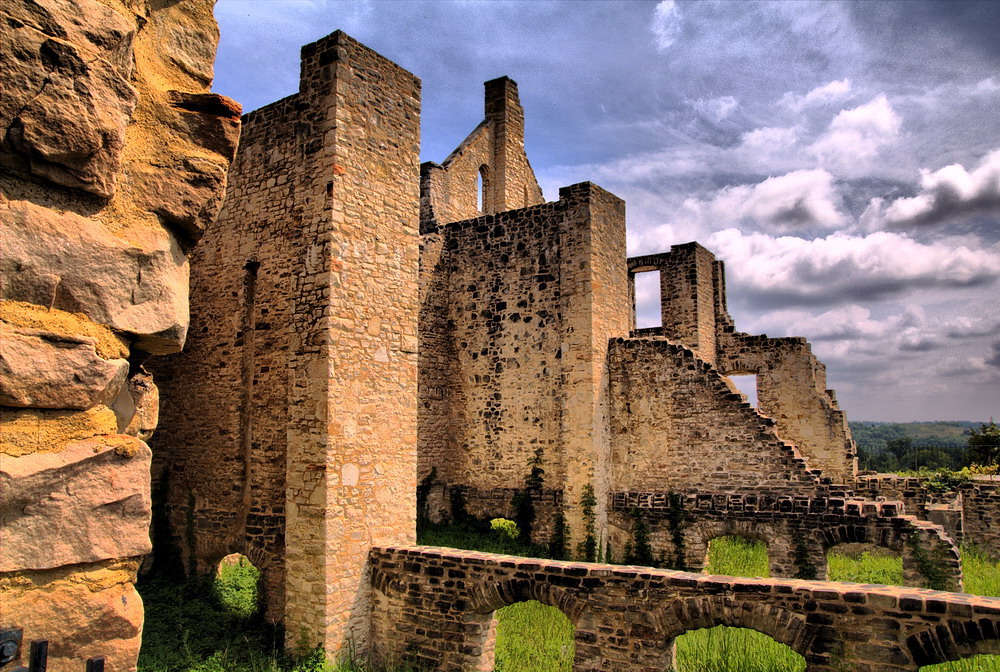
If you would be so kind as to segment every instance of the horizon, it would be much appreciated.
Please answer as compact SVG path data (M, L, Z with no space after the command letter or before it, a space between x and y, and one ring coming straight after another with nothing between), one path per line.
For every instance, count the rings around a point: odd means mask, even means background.
M696 239L726 262L729 310L741 332L806 337L827 369L828 382L851 422L926 422L926 416L993 417L1000 415L1000 309L996 298L1000 267L1000 56L1000 3L967 2L801 3L563 3L341 2L224 0L215 6L221 37L214 90L235 99L250 111L298 91L299 48L339 29L423 79L421 160L442 161L482 119L482 82L505 74L517 81L526 116L525 145L547 200L554 198L560 186L591 180L627 201L628 255L648 254ZM637 285L639 324L656 323L656 295Z

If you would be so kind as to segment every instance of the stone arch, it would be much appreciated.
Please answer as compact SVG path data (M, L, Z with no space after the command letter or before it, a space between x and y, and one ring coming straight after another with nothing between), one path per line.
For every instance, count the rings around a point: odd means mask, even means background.
M469 611L479 614L489 614L503 607L520 602L534 600L544 605L556 608L566 616L576 628L586 613L586 603L569 592L545 583L522 579L505 579L497 582L477 585L470 590L469 603Z
M686 542L688 549L688 565L693 568L705 568L710 545L713 540L723 537L737 537L753 542L763 543L767 551L769 572L772 577L789 576L782 554L778 552L775 541L786 536L784 525L776 525L772 522L752 519L743 519L733 516L728 516L722 519L706 520L699 521L690 527Z
M1000 655L1000 618L981 618L974 621L949 621L910 635L905 641L906 646L916 665L923 666L958 660L984 654Z
M735 602L731 598L709 597L676 600L661 612L660 625L665 640L671 644L679 636L687 632L721 625L757 631L788 647L808 660L816 634L814 627L807 622L805 614L787 610L772 604L751 601Z

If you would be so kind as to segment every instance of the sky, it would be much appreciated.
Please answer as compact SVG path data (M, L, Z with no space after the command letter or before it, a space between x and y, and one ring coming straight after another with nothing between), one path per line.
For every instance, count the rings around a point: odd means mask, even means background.
M827 368L828 383L851 420L911 421L1000 419L1000 32L1000 2L523 2L220 0L215 9L221 32L214 90L255 109L297 91L300 47L339 28L422 78L422 160L442 161L483 118L483 82L505 74L517 81L526 116L525 145L547 200L557 199L559 187L590 180L627 200L628 255L667 251L671 245L697 240L726 262L729 309L740 331L778 336L805 336ZM639 326L657 323L657 296L649 282L639 279Z

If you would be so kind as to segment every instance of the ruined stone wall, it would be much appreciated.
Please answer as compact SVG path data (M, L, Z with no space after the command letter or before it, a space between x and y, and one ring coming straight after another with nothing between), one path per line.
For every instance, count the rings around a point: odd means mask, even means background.
M688 348L663 339L618 339L612 343L609 350L612 464L611 477L615 490L729 490L734 492L795 491L806 495L814 490L818 481L796 449L778 436L773 421L756 413L722 375Z
M104 655L110 670L135 669L143 618L142 603L133 586L141 557L150 550L150 451L145 442L157 425L157 389L143 365L150 353L165 354L181 349L188 327L188 252L216 213L237 139L239 106L209 92L217 33L210 0L175 3L78 0L74 2L0 2L0 60L4 65L0 106L0 430L0 628L21 628L25 641L49 639L48 670L79 670L88 657ZM24 649L8 667L28 663Z
M524 149L524 111L520 104L516 82L505 76L485 83L485 120L440 164L429 162L421 165L421 219L442 224L469 219L485 214L491 214L541 204L544 199ZM481 178L484 187L481 191L478 186Z
M995 555L1000 555L1000 531L996 522L1000 519L1000 484L978 481L961 487L962 534L964 539Z
M175 538L183 544L189 534L185 518L193 516L196 559L203 569L229 551L240 551L264 565L269 616L284 619L289 645L297 645L303 635L336 657L346 654L348 645L360 656L369 644L365 560L370 544L412 541L415 533L419 176L419 79L343 34L338 32L303 48L300 93L251 113L222 218L194 267L195 289L204 288L193 308L197 335L188 358L172 365L173 387L165 405L163 448L175 456L166 473Z
M440 316L434 321L421 323L420 477L435 469L443 482L479 489L522 488L536 451L540 448L545 487L564 490L567 502L578 502L583 485L593 483L607 452L602 405L606 391L605 357L607 338L627 331L627 284L624 269L624 213L620 201L591 184L563 188L560 201L452 224L425 234L421 278L424 312Z
M573 625L575 649L572 669L577 672L672 669L675 638L687 631L723 625L755 629L803 655L809 672L917 672L920 666L1000 651L1000 603L999 599L913 588L810 581L713 576L642 567L561 562L431 547L374 548L371 556L375 610L373 620L379 662L405 661L420 668L460 672L494 668L495 609L531 599L559 609Z
M736 495L723 492L698 492L679 496L666 492L615 492L612 497L611 542L620 561L627 546L634 546L634 532L637 518L646 525L649 542L655 562L691 570L702 570L707 562L710 541L721 536L735 536L767 545L770 577L825 579L827 575L827 553L832 547L848 543L872 544L892 550L902 557L905 585L960 591L963 585L959 549L943 527L906 514L902 503L859 499L845 496L791 496L787 494L754 494Z
M845 413L839 409L834 392L826 388L826 368L815 356L805 338L769 338L764 335L756 336L725 330L719 337L719 370L726 374L756 373L759 409L762 414L774 419L781 436L796 445L814 468L823 469L824 475L841 482L850 482L857 471L857 458Z
M656 269L660 273L662 327L634 330L635 337L661 336L690 347L700 358L715 367L724 375L756 374L759 413L775 420L778 434L785 440L796 445L812 468L822 469L825 476L843 482L852 480L857 471L855 449L844 413L839 409L834 392L826 388L826 368L812 353L809 345L804 338L770 338L737 332L726 308L724 264L696 242L672 246L670 252L628 259L633 306L635 274Z
M266 615L280 619L284 609L284 540L285 474L288 390L287 354L292 336L292 278L302 272L302 217L307 194L300 193L303 170L301 140L295 132L296 96L254 111L244 117L240 149L231 171L224 207L192 256L191 301L192 329L183 354L155 361L154 371L161 384L161 430L154 439L154 468L170 527L158 532L178 546L185 569L210 573L222 557L234 552L244 553L263 572Z

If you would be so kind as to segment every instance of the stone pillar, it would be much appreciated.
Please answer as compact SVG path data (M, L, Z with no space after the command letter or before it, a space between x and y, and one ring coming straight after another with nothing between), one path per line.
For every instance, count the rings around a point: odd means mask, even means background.
M563 374L561 438L565 463L563 489L567 524L573 553L587 535L581 504L586 487L592 485L596 498L596 540L599 545L606 536L606 502L610 486L610 437L608 433L608 340L628 333L630 315L628 281L625 261L624 202L592 183L582 183L559 190L565 209L560 230L561 247L561 307L563 318L561 361Z
M303 181L310 203L304 214L300 267L293 286L295 339L289 354L290 371L286 509L286 629L289 646L298 644L304 632L308 645L321 644L335 659L349 652L363 656L369 647L370 615L367 558L371 545L413 543L415 531L419 184L419 79L338 31L303 49L301 99L313 112L302 124L304 154L310 164Z
M717 286L719 271L714 255L695 241L681 245L674 245L666 259L667 264L660 272L661 294L661 315L663 334L667 337L689 347L697 353L699 357L714 366L716 362L716 331L718 296Z

